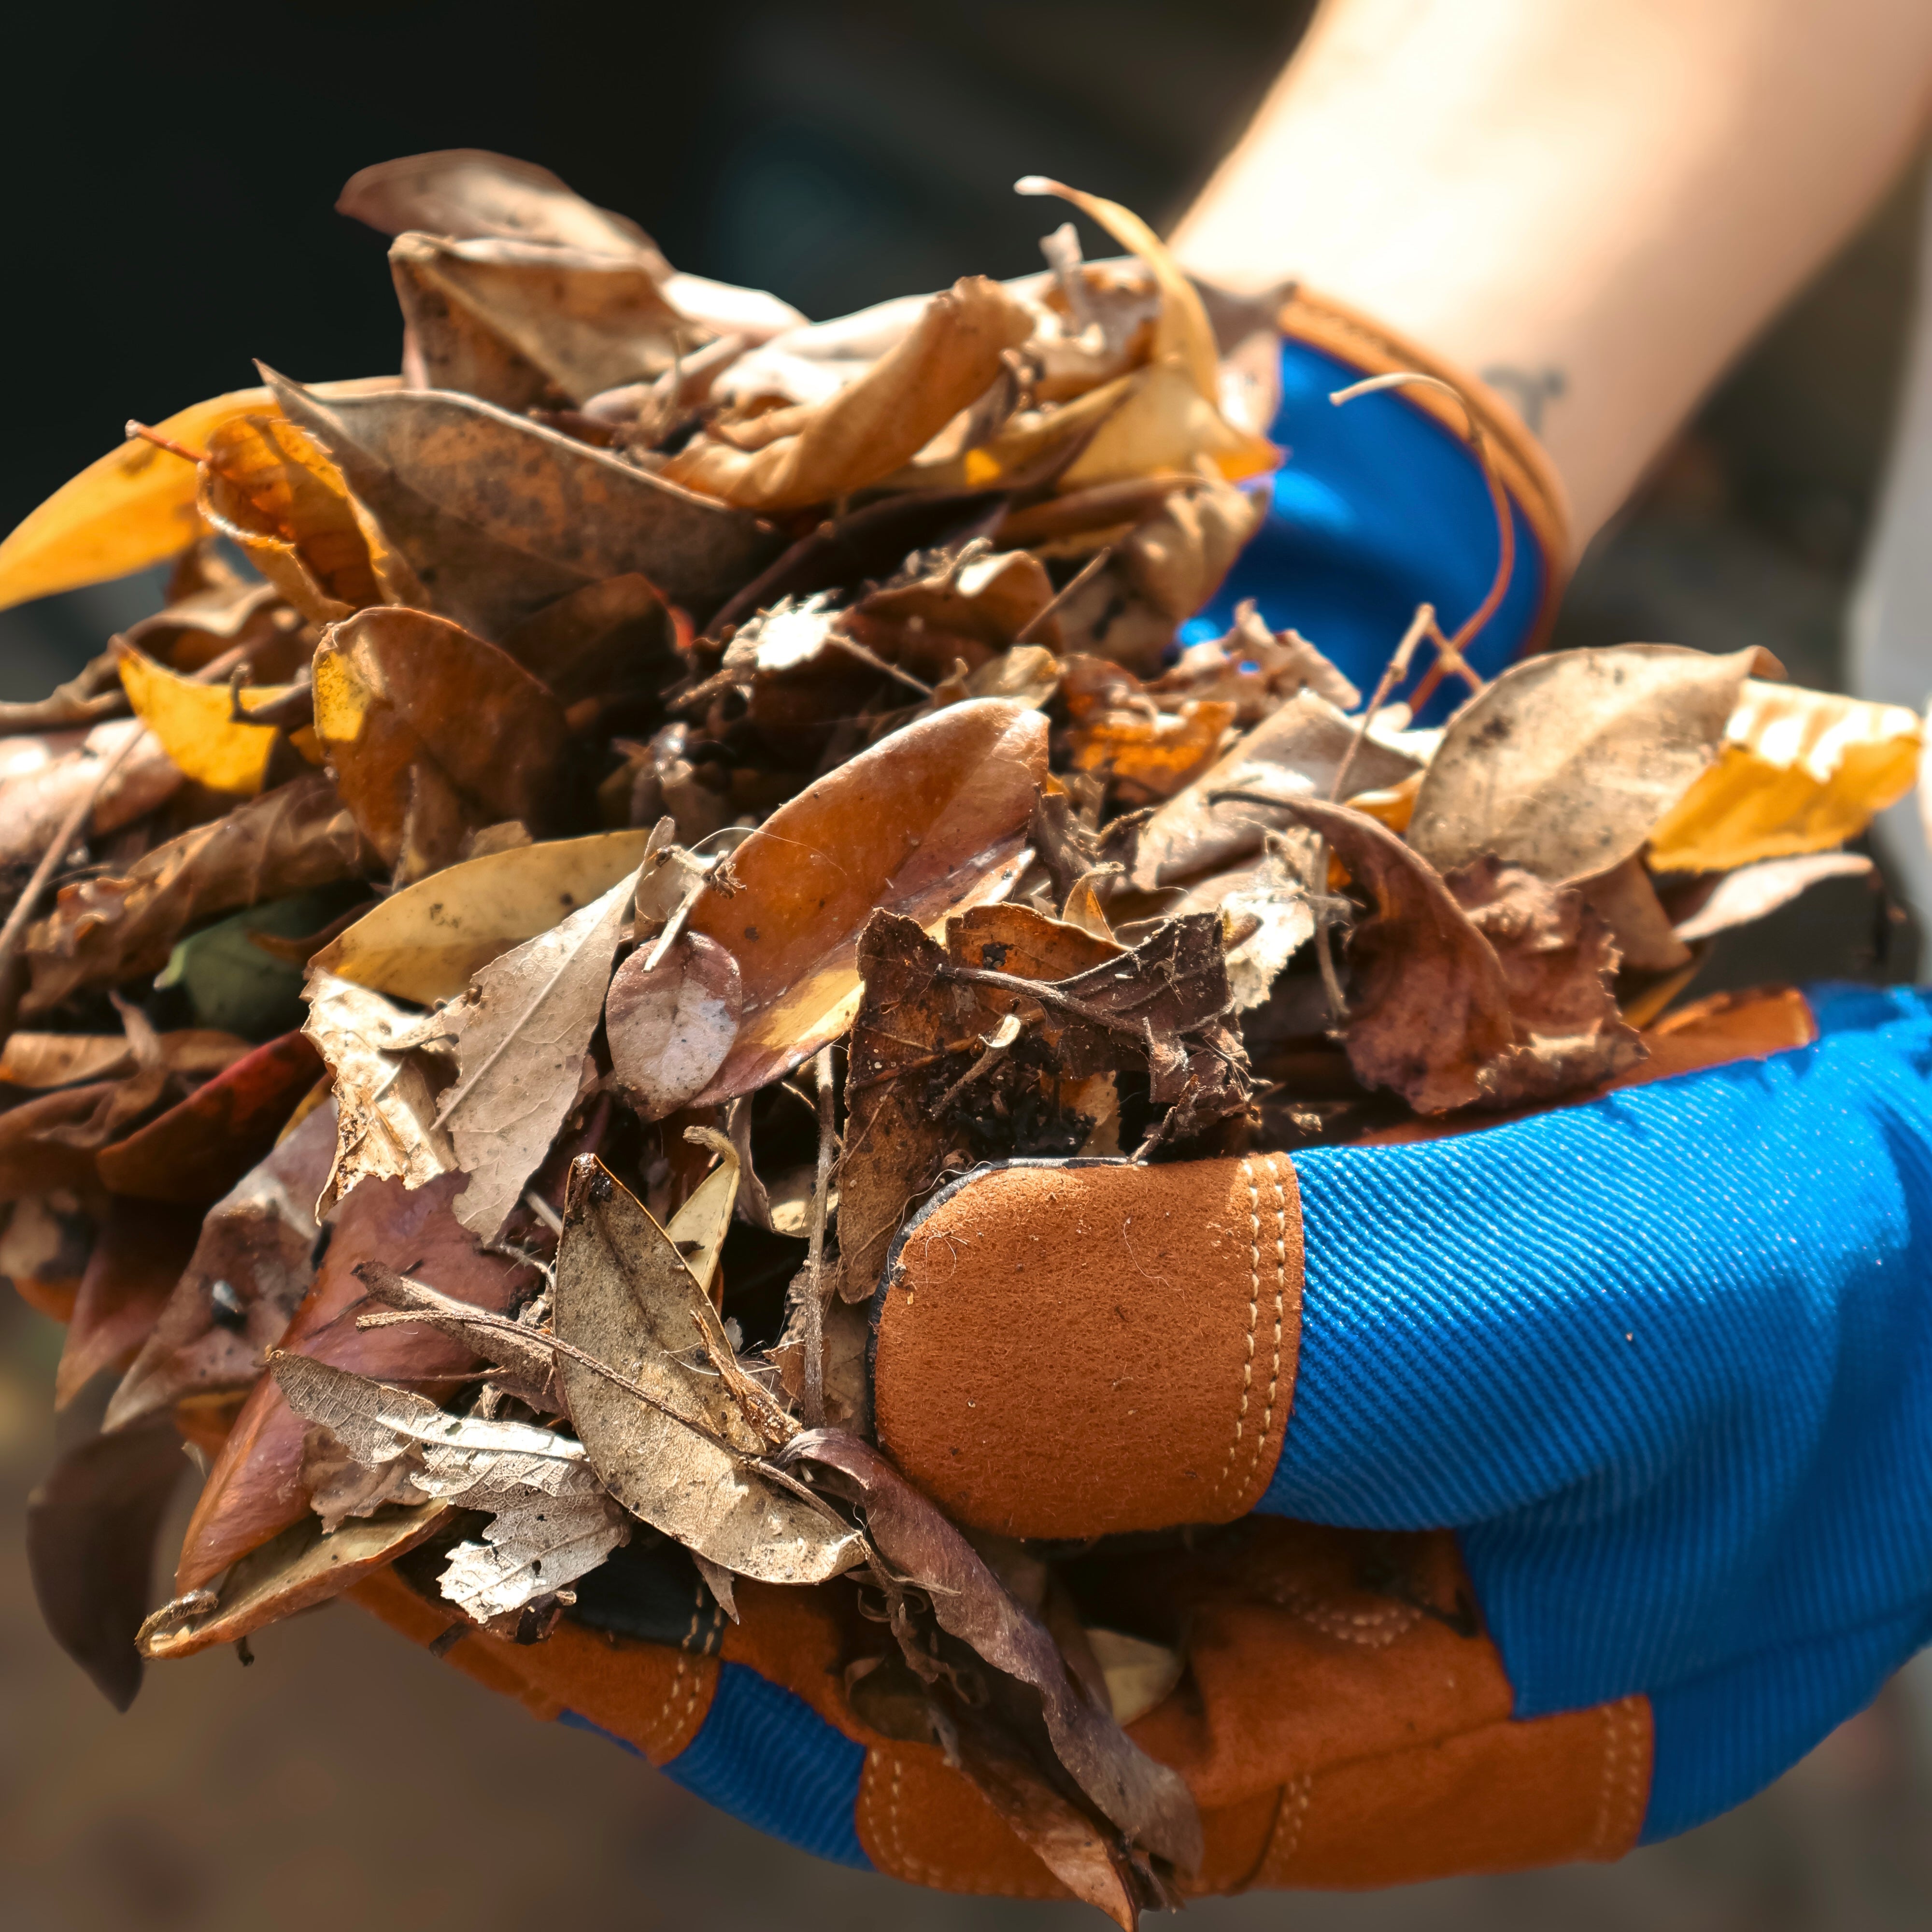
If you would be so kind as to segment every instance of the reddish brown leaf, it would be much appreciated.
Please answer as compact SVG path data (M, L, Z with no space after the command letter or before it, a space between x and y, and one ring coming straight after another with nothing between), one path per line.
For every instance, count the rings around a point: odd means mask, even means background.
M126 1364L147 1340L194 1250L201 1218L196 1209L116 1198L110 1200L82 1280L55 1380L55 1407L64 1409L98 1372Z
M176 1431L162 1418L130 1431L94 1437L64 1455L28 1501L26 1546L37 1599L49 1630L118 1710L128 1709L141 1685L142 1663L134 1642L148 1603L156 1538L172 1493L187 1466Z
M176 1106L125 1138L101 1149L94 1158L103 1182L112 1192L146 1200L209 1204L217 1200L268 1154L284 1124L325 1070L320 1057L300 1032L291 1032L247 1054Z
M332 1218L332 1236L320 1273L282 1339L285 1348L365 1376L440 1394L478 1360L462 1343L418 1325L358 1330L354 1318L366 1304L366 1292L353 1270L358 1263L380 1258L458 1298L500 1312L524 1272L512 1262L482 1252L449 1207L465 1178L452 1174L410 1191L398 1179L365 1180L350 1193ZM272 1380L256 1383L211 1472L185 1536L176 1587L184 1592L203 1584L238 1557L302 1519L308 1504L299 1484L304 1427Z
M207 1214L193 1252L149 1337L109 1404L104 1426L122 1428L184 1401L230 1395L249 1389L260 1376L262 1350L278 1343L314 1277L312 1258L319 1231L314 1210L336 1148L334 1102L325 1100Z

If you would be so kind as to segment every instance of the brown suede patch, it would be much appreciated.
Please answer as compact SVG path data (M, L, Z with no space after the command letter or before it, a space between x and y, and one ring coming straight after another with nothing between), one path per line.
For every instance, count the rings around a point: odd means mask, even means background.
M874 1401L879 1438L905 1473L958 1521L1023 1538L1077 1537L1239 1517L1264 1493L1277 1459L1295 1371L1302 1273L1298 1194L1291 1162L1277 1154L1158 1166L1018 1166L972 1176L926 1212L901 1241L875 1313Z
M486 1689L517 1698L538 1718L551 1721L566 1708L638 1748L655 1765L666 1762L689 1744L707 1714L717 1681L718 1658L620 1637L565 1620L542 1643L520 1646L479 1630L466 1631L445 1654L447 1661ZM379 1572L346 1593L402 1634L425 1646L442 1634L457 1618L420 1597L392 1569ZM694 1603L693 1642L705 1622L722 1615L705 1592L702 1604Z

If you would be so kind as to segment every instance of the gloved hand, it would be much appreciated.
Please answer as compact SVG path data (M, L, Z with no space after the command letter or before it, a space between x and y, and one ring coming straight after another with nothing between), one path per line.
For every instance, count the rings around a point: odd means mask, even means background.
M898 1248L874 1305L874 1400L881 1445L964 1524L1075 1544L1109 1532L1228 1526L1098 1551L1064 1571L1138 1634L1185 1647L1189 1675L1132 1734L1186 1777L1202 1809L1207 1852L1192 1888L1384 1883L1622 1852L1742 1799L1858 1705L1924 1636L1932 1606L1932 1514L1923 1505L1932 1348L1911 1248L1926 1158L1931 1021L1910 996L1840 994L1820 1002L1824 1040L1796 995L1693 1012L1651 1034L1652 1058L1609 1097L1446 1139L1144 1168L1032 1162L973 1174L932 1204ZM538 1712L614 1734L722 1807L818 1853L945 1888L1053 1896L1058 1885L938 1750L872 1731L844 1698L842 1667L876 1637L854 1624L850 1592L740 1586L732 1626L675 1550L640 1540L586 1582L576 1616L534 1646L464 1634L448 1660ZM1329 389L1423 358L1307 297L1290 308L1273 513L1225 592L1310 631L1364 685L1419 599L1454 619L1480 602L1496 554L1490 500L1454 409L1412 391L1329 410ZM1510 593L1469 655L1492 672L1536 633L1560 587L1561 498L1532 446L1492 408L1486 422L1511 496L1520 563ZM407 1559L358 1594L423 1642L446 1634L448 1616L409 1586Z

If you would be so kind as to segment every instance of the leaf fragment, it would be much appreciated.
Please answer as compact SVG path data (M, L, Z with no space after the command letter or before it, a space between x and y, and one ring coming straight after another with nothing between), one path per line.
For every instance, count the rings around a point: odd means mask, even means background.
M717 1074L736 1036L742 1005L741 980L736 960L724 948L699 933L680 934L661 958L650 948L634 952L611 979L604 1008L613 1072L646 1120L659 1120L688 1103Z

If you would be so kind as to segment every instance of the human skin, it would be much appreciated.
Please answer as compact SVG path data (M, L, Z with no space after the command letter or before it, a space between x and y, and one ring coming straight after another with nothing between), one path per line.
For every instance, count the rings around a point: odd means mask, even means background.
M1206 278L1247 290L1298 278L1489 380L1532 421L1565 481L1579 547L1609 516L1726 364L1852 229L1907 160L1932 113L1932 7L1924 0L1326 0L1300 48L1173 238L1181 259Z

